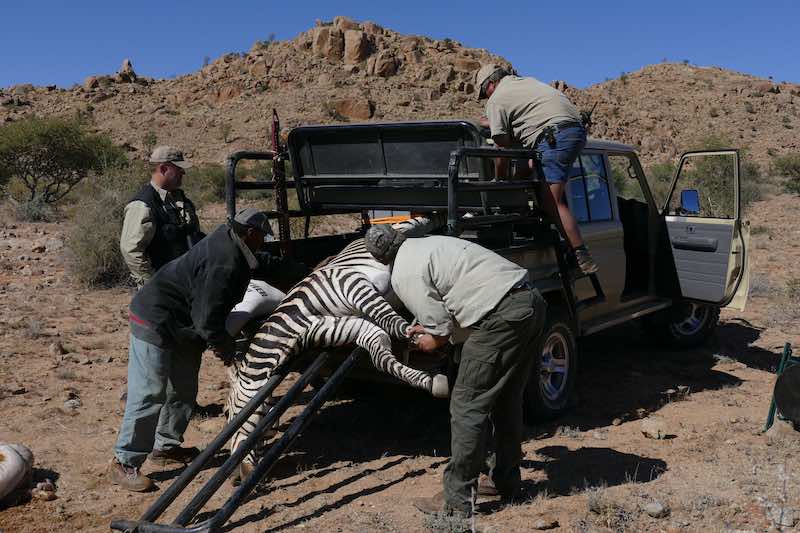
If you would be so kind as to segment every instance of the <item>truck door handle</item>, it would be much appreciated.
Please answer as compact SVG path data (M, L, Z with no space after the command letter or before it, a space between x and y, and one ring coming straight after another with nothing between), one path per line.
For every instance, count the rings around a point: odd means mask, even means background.
M700 251L707 252L716 252L718 247L718 239L698 237L692 238L680 237L676 237L671 239L672 244L674 248L682 250Z

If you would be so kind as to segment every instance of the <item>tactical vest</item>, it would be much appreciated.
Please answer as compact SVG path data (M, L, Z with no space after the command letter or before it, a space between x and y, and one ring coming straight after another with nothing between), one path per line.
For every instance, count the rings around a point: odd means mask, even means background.
M163 201L158 193L149 182L141 188L131 201L143 201L150 209L156 230L153 238L146 250L146 254L155 271L160 269L163 265L185 253L188 249L199 241L204 235L200 232L199 224L194 205L180 190L184 202L183 209L188 216L188 223L174 203Z

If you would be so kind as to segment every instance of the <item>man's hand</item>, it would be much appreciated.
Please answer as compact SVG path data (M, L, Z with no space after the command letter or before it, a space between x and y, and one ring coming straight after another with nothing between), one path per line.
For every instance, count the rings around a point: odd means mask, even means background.
M445 336L437 336L429 333L425 333L415 337L415 344L418 349L424 352L431 352L435 351L444 345L448 341L449 337Z

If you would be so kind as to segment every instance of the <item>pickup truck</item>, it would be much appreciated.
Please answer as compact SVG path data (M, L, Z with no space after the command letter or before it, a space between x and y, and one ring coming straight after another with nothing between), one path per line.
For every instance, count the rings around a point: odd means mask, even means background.
M744 307L749 285L747 246L750 226L741 220L739 154L735 149L684 153L665 199L654 198L634 148L617 142L590 138L573 167L566 191L569 206L579 222L581 231L600 268L595 276L577 276L574 261L556 230L536 206L536 191L543 183L536 177L495 179L493 158L506 157L523 166L538 155L531 150L505 150L489 146L478 125L466 120L438 121L302 126L290 131L286 148L277 144L273 152L238 152L228 157L227 212L235 213L237 191L244 189L275 189L276 209L269 214L278 221L280 240L270 244L273 252L312 264L341 250L349 241L363 235L373 215L447 212L446 233L478 242L528 269L532 281L548 301L548 319L535 347L535 363L525 394L525 411L527 420L557 417L570 406L579 360L577 339L625 323L640 321L658 341L681 349L701 344L714 332L722 306ZM362 230L335 235L309 236L309 222L314 216L357 212L363 219ZM236 177L237 163L249 159L273 160L273 181L239 181ZM407 364L421 368L447 368L448 357L433 357L407 350L402 357ZM292 239L289 219L306 218L304 235ZM293 188L299 208L289 210L287 195Z

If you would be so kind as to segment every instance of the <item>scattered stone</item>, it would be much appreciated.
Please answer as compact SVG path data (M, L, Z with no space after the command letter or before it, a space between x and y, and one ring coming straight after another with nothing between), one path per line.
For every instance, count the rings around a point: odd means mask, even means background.
M58 497L55 492L42 490L38 489L33 489L31 492L32 497L45 501L50 501L54 500Z
M555 519L551 517L541 517L534 521L531 525L532 529L537 530L548 530L553 529L559 527L559 522Z
M614 418L611 423L612 423L613 426L618 426L622 424L622 420L619 418Z
M56 488L53 482L47 477L44 481L37 483L36 488L42 490L50 492L55 492Z
M351 119L360 120L367 120L373 116L375 109L374 103L363 97L356 97L337 100L333 104L334 109L340 116Z
M66 400L63 404L65 408L74 410L77 409L82 406L82 401L78 398L74 398L72 399Z
M47 250L45 245L40 243L37 243L32 246L31 251L33 253L43 253Z
M68 353L68 350L65 349L63 345L59 340L50 344L48 349L51 356L60 357Z
M665 420L659 417L648 417L642 421L641 430L645 437L659 440L667 438L668 434L667 427Z
M645 505L644 510L648 515L654 518L663 518L669 515L670 511L669 507L659 502L652 502Z
M22 385L18 385L16 389L12 390L12 394L15 395L21 395L27 393L27 389Z
M769 509L766 514L776 527L794 527L800 520L800 511L792 508L785 508L776 506Z

